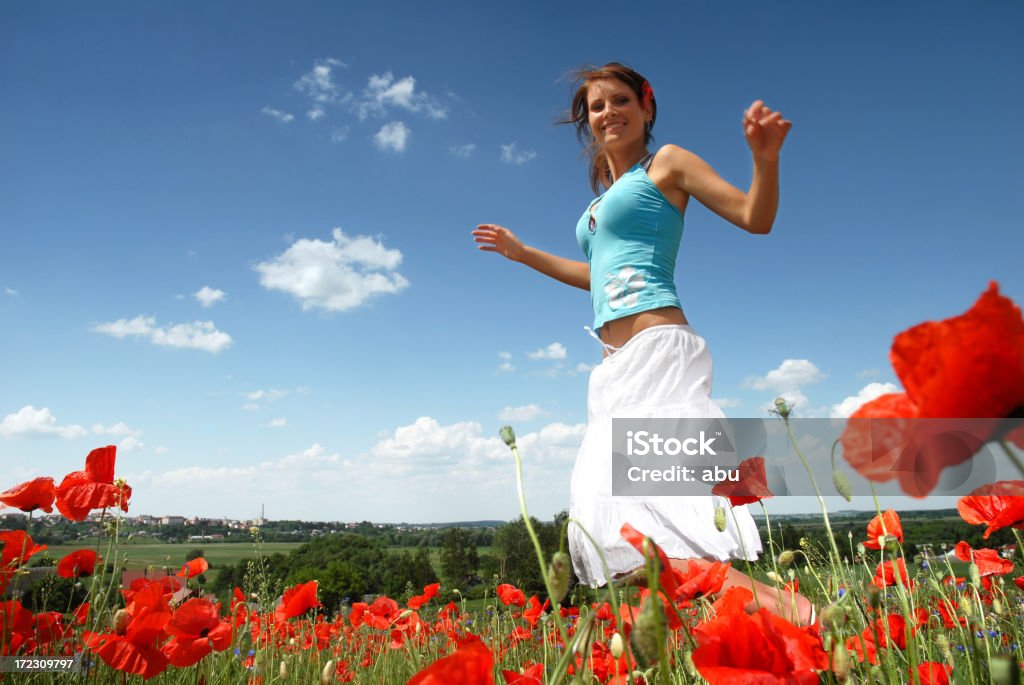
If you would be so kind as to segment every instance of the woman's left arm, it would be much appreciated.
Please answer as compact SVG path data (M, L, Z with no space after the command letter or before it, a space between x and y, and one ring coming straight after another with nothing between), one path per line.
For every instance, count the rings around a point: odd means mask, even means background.
M758 99L744 114L744 134L752 153L754 170L750 189L745 193L722 179L706 162L696 155L680 148L674 148L670 163L675 170L678 187L723 218L751 233L766 234L770 232L777 212L779 193L779 153L793 122L783 119L780 112L773 112Z

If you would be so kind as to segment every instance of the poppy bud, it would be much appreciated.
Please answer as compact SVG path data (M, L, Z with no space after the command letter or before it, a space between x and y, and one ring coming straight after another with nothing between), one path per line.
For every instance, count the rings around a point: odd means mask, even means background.
M400 613L398 619L396 620L400 620L408 617L414 613L413 610L407 609Z
M111 626L114 633L118 635L124 635L131 620L131 615L126 609L119 609L113 616Z
M939 633L934 636L934 642L939 649L943 659L946 663L952 665L953 661L953 656L951 650L949 641L946 635Z
M329 660L324 667L322 671L320 681L321 685L329 685L334 682L336 678L335 674L336 670L336 660Z
M846 474L838 470L833 470L833 483L837 493L849 502L852 498L852 487Z
M288 676L288 670L286 662L282 660L279 666L279 675L282 680L286 680Z
M844 627L848 620L848 615L845 607L836 604L832 604L822 610L821 617L822 626L827 630L837 633Z
M848 652L843 641L839 640L836 644L832 654L832 670L840 682L844 682L848 680L850 675L850 660Z
M1004 616L1004 610L1003 605L1000 599L994 598L992 604L992 608L994 613L1000 617Z
M716 529L720 532L724 532L727 526L726 513L722 505L715 508L714 517L714 522Z
M794 570L792 569L788 569L787 572L787 576L790 581L794 580L796 575Z
M551 588L553 594L552 599L554 603L560 603L565 597L568 592L570 577L570 570L569 572L570 560L569 555L562 551L558 551L553 554L548 571L548 578Z
M783 567L788 567L794 562L795 558L795 553L791 550L785 550L778 556L778 564Z
M866 553L866 549L863 543L858 543L856 547L857 554L861 556L862 556Z
M783 579L776 573L773 571L769 571L765 574L767 578L774 583L780 585L784 583Z
M782 419L788 419L791 412L791 407L787 403L784 398L778 397L775 401L775 410Z
M503 426L499 432L502 439L509 448L516 446L516 440L514 432L511 426Z
M691 650L685 650L683 654L683 666L685 671L693 680L697 680L699 676L699 673L693 661L693 654Z
M868 606L872 609L877 610L880 608L882 599L882 591L876 586L873 585L867 588L866 597Z
M981 582L980 573L978 568L976 564L972 562L968 568L968 574L970 582L976 587L981 586Z
M619 632L615 632L611 638L609 647L610 653L615 660L622 656L624 649L623 639Z
M644 669L657 663L664 649L667 636L665 610L660 600L648 594L635 621L631 636L631 643L638 662Z

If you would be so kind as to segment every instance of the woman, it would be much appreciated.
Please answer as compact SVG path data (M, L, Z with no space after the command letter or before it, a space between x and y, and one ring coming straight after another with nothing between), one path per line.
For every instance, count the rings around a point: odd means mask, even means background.
M588 206L577 226L577 237L588 261L568 260L525 245L507 227L483 223L472 233L481 250L495 252L555 279L590 292L605 359L591 374L588 397L588 426L573 471L569 513L598 544L613 577L628 573L643 563L640 556L619 534L626 521L654 540L683 571L694 558L699 563L736 558L755 559L762 548L757 528L745 506L728 515L726 532L719 532L713 523L717 497L615 497L611 495L611 417L725 417L711 398L712 362L703 339L689 327L674 288L674 270L686 208L691 197L731 223L753 234L770 232L778 206L778 157L792 123L757 100L743 113L743 131L754 161L753 181L746 194L728 183L698 156L676 145L664 145L653 154L648 151L657 108L652 88L644 77L618 62L579 72L578 85L566 123L573 123L592 156L590 179L595 193L607 189ZM744 584L757 596L747 609L765 606L800 623L813 623L813 608L807 600L752 581L739 570L730 568L725 587ZM570 526L569 540L574 566L581 581L595 587L607 581L598 553L579 526Z

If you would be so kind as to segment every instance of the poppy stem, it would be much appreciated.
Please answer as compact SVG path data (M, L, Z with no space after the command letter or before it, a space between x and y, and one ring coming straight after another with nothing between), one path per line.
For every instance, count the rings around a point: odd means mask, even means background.
M999 443L1007 455L1010 460L1022 475L1024 475L1024 465L1019 456L1016 455L1013 449L1011 449L1006 440L1000 440Z

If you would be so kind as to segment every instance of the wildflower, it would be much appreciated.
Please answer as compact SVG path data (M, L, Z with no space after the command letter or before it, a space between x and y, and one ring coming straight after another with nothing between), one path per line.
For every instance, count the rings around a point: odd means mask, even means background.
M723 497L728 497L732 506L739 506L754 503L774 496L767 484L764 456L756 456L743 460L738 467L738 480L725 480L715 485L712 489L712 494Z
M19 509L25 512L29 512L40 509L47 513L52 513L56 492L53 479L49 477L40 477L20 484L0 494L0 504Z
M960 541L955 548L955 555L958 559L975 564L981 577L985 577L993 575L1003 575L1012 571L1014 566L1013 561L1000 557L996 550L987 548L981 549L972 549L970 545L964 541Z
M677 581L668 557L660 547L627 522L623 524L620 533L621 537L628 542L646 559L657 559L659 573L659 585L668 597L673 597L677 588Z
M299 616L316 607L321 605L317 598L318 582L314 580L303 584L296 585L286 590L283 595L281 604L275 610L275 618L279 621L284 621Z
M852 487L848 478L845 473L837 469L833 469L833 484L837 493L849 502L852 500Z
M545 672L543 663L535 663L521 668L521 672L502 670L502 675L506 685L543 685Z
M984 535L985 540L995 531L1008 527L1024 529L1024 480L1015 480L1011 481L1001 481L981 486L958 500L957 509L961 516L967 523L988 525Z
M775 411L782 419L786 420L790 416L792 408L787 403L783 397L777 397L774 403L775 407Z
M161 649L172 665L182 668L192 666L213 651L225 651L231 644L232 624L220 619L218 607L206 599L192 598L177 608L166 627L166 631L174 637Z
M91 510L117 506L127 513L132 489L121 481L114 483L114 468L116 457L116 447L112 445L90 451L86 458L85 470L71 473L65 476L56 490L56 506L66 518L75 521L83 521Z
M57 569L58 575L65 578L75 578L91 576L94 572L95 566L99 559L95 551L91 550L79 550L65 555L58 564Z
M621 634L616 631L612 636L610 641L609 648L611 654L613 658L618 659L623 653L624 649L623 640Z
M917 665L917 680L922 685L949 685L950 681L949 676L952 672L952 666L943 663L935 662L923 662Z
M795 553L791 550L785 550L778 556L778 564L785 568L790 566L795 560Z
M548 571L548 580L551 586L553 594L551 599L556 603L560 603L564 598L568 592L570 576L570 560L569 555L562 551L558 551L553 554Z
M489 648L475 637L464 642L449 656L438 659L415 675L406 685L447 685L455 683L472 683L482 685L493 685L493 656Z
M417 610L427 603L439 593L440 583L434 583L428 585L423 588L423 594L411 597L407 603L407 605L410 609Z
M864 477L881 483L898 477L902 491L916 497L926 496L935 486L944 467L956 465L972 457L984 442L997 436L999 420L1013 415L1024 403L1024 319L1018 306L998 293L995 281L966 314L941 321L923 323L897 335L889 357L907 392L884 395L863 405L852 415L841 438L844 458ZM918 418L991 418L972 440L946 440L925 423L911 421ZM1017 430L1006 437L1024 448L1024 430Z
M872 518L867 527L867 533L868 539L863 543L866 549L880 550L890 538L902 543L904 539L904 534L898 513L893 510L888 510Z
M499 432L502 439L509 448L516 446L516 439L514 431L511 426L503 426Z
M202 557L198 557L187 562L176 574L178 576L182 576L186 578L191 578L200 575L209 569L209 563Z
M501 602L506 606L511 605L522 607L526 602L526 598L523 591L510 584L501 584L496 587L496 592Z
M667 635L667 621L664 607L661 601L647 594L636 619L630 635L634 653L638 662L642 667L646 668L657 663L664 652Z

